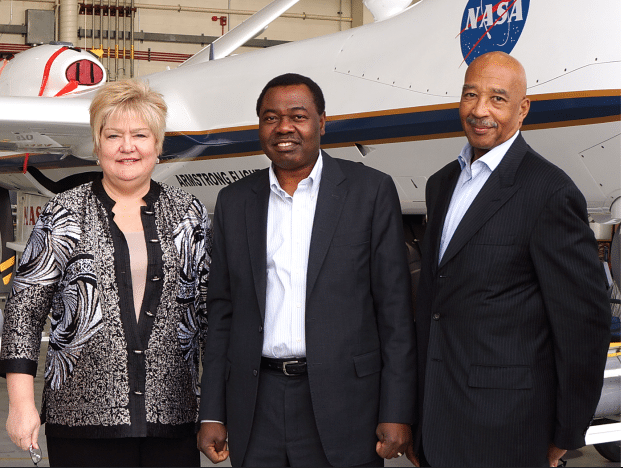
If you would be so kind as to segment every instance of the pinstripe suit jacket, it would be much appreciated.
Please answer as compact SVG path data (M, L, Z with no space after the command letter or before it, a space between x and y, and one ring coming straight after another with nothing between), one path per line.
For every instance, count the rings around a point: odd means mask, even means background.
M314 415L326 457L335 466L361 465L375 459L376 431L378 422L414 423L415 419L416 366L414 329L410 303L410 287L398 197L392 179L387 175L363 165L330 157L323 152L323 166L309 251L305 318L308 373ZM227 425L232 466L239 466L243 460L253 423L261 357L266 296L266 230L269 190L268 169L255 173L221 191L215 209L214 242L208 298L209 323L203 374L200 419L225 421Z
M594 236L588 225L586 202L574 183L560 170L532 150L520 134L460 222L439 265L437 259L443 223L461 169L458 162L451 163L430 178L426 190L428 225L423 246L424 255L416 303L418 354L420 429L425 456L433 466L547 466L546 454L549 442L567 450L584 446L584 435L599 399L608 344L610 315L603 271L599 263Z

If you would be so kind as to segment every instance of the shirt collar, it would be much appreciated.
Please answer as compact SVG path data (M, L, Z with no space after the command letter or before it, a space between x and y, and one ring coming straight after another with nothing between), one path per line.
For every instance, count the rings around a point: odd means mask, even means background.
M490 150L477 160L487 165L491 171L495 170L507 152L510 147L516 139L520 132L519 129L511 138ZM458 158L462 170L470 163L473 155L473 151L469 141L463 148Z
M104 189L102 181L103 177L101 175L95 179L92 184L92 191L108 211L111 212L116 203L115 201L111 199ZM147 209L151 210L153 209L153 205L160 195L161 190L161 186L151 179L150 184L150 190L143 198L147 205Z
M319 155L313 168L310 174L305 180L310 179L311 181L311 185L312 193L317 193L321 177L323 164L322 152L319 150ZM289 196L281 187L274 171L272 162L269 168L269 179L270 187L275 193L279 194L283 197Z

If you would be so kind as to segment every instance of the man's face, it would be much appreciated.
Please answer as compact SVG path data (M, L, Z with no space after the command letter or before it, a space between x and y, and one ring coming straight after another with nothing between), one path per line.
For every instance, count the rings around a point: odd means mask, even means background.
M477 59L470 66L467 71L459 108L459 112L463 128L470 144L474 149L474 160L479 158L493 148L503 143L513 136L520 127L529 109L529 101L525 96L525 87L516 69L511 66L497 62Z
M319 115L313 99L312 93L306 85L293 85L270 88L265 95L261 104L259 115L259 138L262 149L273 163L276 171L311 172L319 154L321 137L325 132L325 114Z

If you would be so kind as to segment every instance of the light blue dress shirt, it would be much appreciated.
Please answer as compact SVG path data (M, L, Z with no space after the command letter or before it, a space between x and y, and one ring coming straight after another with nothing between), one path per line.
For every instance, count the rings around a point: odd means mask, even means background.
M298 183L297 188L292 197L282 189L271 165L269 170L270 190L268 209L267 230L266 263L267 269L266 304L262 356L274 358L306 357L305 326L306 285L309 250L317 199L323 166L322 155L320 154L309 176Z
M492 149L472 163L473 150L469 142L465 145L458 157L461 168L461 173L457 182L446 216L443 228L439 251L438 262L441 261L451 239L465 214L493 171L496 169L508 150L519 134L519 129L510 139Z

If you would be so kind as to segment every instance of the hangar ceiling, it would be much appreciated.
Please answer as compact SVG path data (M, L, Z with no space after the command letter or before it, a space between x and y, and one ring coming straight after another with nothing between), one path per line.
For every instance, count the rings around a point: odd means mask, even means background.
M268 4L270 0L73 0L1 0L0 5L0 58L10 58L13 54L38 44L56 40L71 42L77 47L90 50L99 55L112 80L144 75L176 66ZM360 0L301 0L268 26L266 30L234 53L244 53L255 49L336 32L374 21L373 17Z

